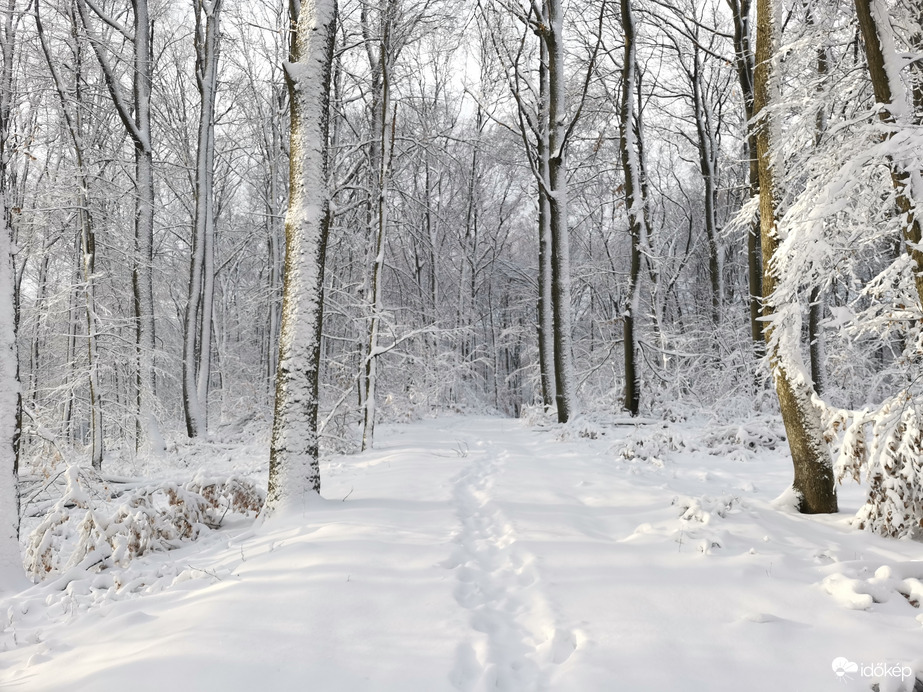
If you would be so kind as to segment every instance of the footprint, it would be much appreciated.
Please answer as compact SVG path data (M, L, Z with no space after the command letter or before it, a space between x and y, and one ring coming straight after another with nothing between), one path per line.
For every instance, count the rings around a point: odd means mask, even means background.
M455 662L449 678L454 688L467 692L473 689L482 672L483 667L470 643L466 642L458 645L455 654Z
M577 648L577 639L575 633L571 631L562 629L556 629L552 643L552 660L554 664L561 664L568 660Z

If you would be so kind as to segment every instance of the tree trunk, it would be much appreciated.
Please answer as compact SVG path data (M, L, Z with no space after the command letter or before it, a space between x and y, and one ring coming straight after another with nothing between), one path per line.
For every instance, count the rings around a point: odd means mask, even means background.
M539 246L538 257L539 265L538 288L538 340L541 394L543 406L547 411L556 401L555 391L553 298L552 294L553 278L551 223L551 212L548 192L550 188L548 127L549 121L547 112L548 96L548 70L547 47L544 41L540 41L539 88L539 105L536 155L538 175L544 183L538 185L538 216Z
M640 276L642 248L646 241L646 225L643 207L645 203L641 181L641 173L634 115L634 95L636 83L636 41L634 20L630 0L621 0L621 21L625 39L622 73L622 89L619 118L620 122L620 136L619 145L624 182L625 204L628 219L631 242L628 300L623 312L624 361L625 383L624 406L631 416L638 416L640 405L640 375L636 364L637 344L635 329L635 320L640 311Z
M387 197L391 171L391 151L389 139L393 146L394 123L388 124L388 113L390 109L390 63L392 59L390 41L391 26L393 14L393 0L383 0L380 6L379 19L378 56L370 48L366 16L363 12L365 38L369 47L369 56L373 77L372 124L370 158L372 181L371 207L374 211L370 218L370 237L374 238L369 280L369 302L370 314L367 335L367 353L365 361L362 452L373 447L376 416L376 395L378 354L378 340L381 320L385 239L388 221Z
M21 401L16 334L15 278L13 256L11 211L7 206L10 154L9 146L13 100L13 77L15 34L19 19L14 0L6 0L0 30L3 40L0 44L0 170L0 592L16 586L22 579L23 568L19 545L19 521L20 499L18 485L19 444L21 425Z
M211 337L211 322L214 291L214 115L217 86L217 70L220 30L220 17L223 0L206 3L202 0L195 0L196 31L195 36L197 85L200 96L200 108L197 144L195 212L193 223L193 249L190 265L187 306L184 321L183 366L183 402L188 437L195 437L206 432L208 387L210 375Z
M144 444L155 454L161 454L165 447L155 415L155 344L153 282L154 176L151 121L150 115L152 70L152 32L147 0L132 0L134 31L130 36L122 29L133 45L132 100L127 99L109 61L103 42L92 32L86 0L77 0L77 8L82 24L102 70L105 83L117 113L134 146L135 166L135 238L132 262L132 286L136 352L136 450ZM106 23L119 25L111 17L102 17Z
M286 251L279 361L276 382L276 396L270 455L270 470L267 506L273 508L301 503L320 490L317 425L325 252L330 218L328 183L328 104L337 8L336 0L289 0L291 35L289 60L285 67L290 100L291 119L289 208L286 217Z
M750 40L750 26L749 17L752 0L726 0L731 11L734 27L734 36L735 60L739 84L743 98L746 133L746 146L748 162L749 195L751 199L759 195L759 173L756 155L756 143L753 119L754 111L754 100L753 87L754 75L753 56ZM760 243L760 222L757 216L749 226L747 236L749 311L751 337L757 356L761 357L764 347L762 323L760 319L762 290L762 263Z
M869 73L877 103L885 105L879 112L879 117L883 123L899 127L914 125L914 119L904 85L900 77L897 56L883 50L883 37L887 38L886 45L893 46L892 32L887 8L882 6L880 0L854 0L860 29L862 34ZM914 199L923 199L923 179L919 171L906 166L892 155L888 155L888 160L897 206L903 217L903 233L906 250L913 262L915 287L922 307L923 303L923 249L920 245L923 235Z
M573 360L570 288L569 233L566 151L566 77L564 60L563 21L563 0L546 0L547 27L544 36L548 57L548 147L549 201L552 268L552 289L555 397L558 421L565 424L576 412L575 377Z
M136 199L135 250L133 273L133 289L136 326L136 345L138 365L138 416L143 433L143 442L154 454L161 454L165 448L155 413L155 332L153 286L153 245L155 197L152 134L150 112L153 64L151 26L147 0L134 0L134 56L133 87L135 103L135 123L139 136L135 139Z
M764 332L783 419L789 443L794 469L793 489L798 495L799 511L806 513L831 513L837 511L837 501L829 449L824 438L820 416L811 399L813 393L807 379L792 372L791 358L784 362L778 341L772 339L775 330L786 328L772 323L775 312L773 296L777 282L772 262L778 246L776 227L777 200L771 156L773 142L771 117L763 114L756 131L756 150L758 162L761 236L763 267L763 316L767 324ZM754 110L757 117L771 105L776 83L772 62L777 46L774 0L757 0L757 17L756 67L754 77Z

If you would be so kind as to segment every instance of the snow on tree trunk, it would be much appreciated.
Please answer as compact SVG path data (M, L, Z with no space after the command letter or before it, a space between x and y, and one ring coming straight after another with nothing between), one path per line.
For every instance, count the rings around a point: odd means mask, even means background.
M567 422L576 412L575 378L572 341L567 178L566 153L566 77L564 60L563 19L563 3L559 0L548 0L546 7L547 26L543 34L548 52L548 145L549 203L551 235L555 397L559 423Z
M636 85L636 59L635 28L630 0L621 0L621 21L625 39L622 73L622 89L619 118L620 124L620 138L619 145L624 182L623 186L631 240L628 301L623 311L624 359L625 383L624 406L632 416L638 415L640 404L640 374L636 364L637 344L635 321L640 312L640 286L641 250L646 241L645 218L643 208L644 202L641 181L641 170L634 118L634 96Z
M135 17L133 86L135 103L135 124L139 135L135 140L136 185L135 250L133 277L134 310L136 322L136 346L138 365L137 383L138 389L138 418L141 424L143 444L155 453L162 453L165 447L155 413L155 351L156 347L153 288L153 246L155 197L152 134L150 114L153 64L151 26L147 0L136 0L133 4Z
M896 128L909 127L915 124L910 100L900 74L900 62L904 59L899 57L894 45L894 39L887 8L878 0L854 0L859 25L863 38L867 64L876 99L881 106L879 113L880 121L895 128L885 136L891 138ZM903 233L907 251L914 264L914 282L920 302L923 307L923 248L920 244L923 237L920 220L916 208L916 202L923 198L923 178L918 168L919 162L904 162L892 153L887 156L898 208L903 215Z
M132 1L134 32L130 33L112 18L101 14L100 8L93 4L93 10L106 24L118 26L133 48L132 99L127 99L103 43L93 30L86 0L77 0L77 9L83 26L100 65L108 92L121 122L133 143L135 159L135 237L132 273L133 307L136 341L136 448L146 445L154 453L162 453L165 447L155 414L155 339L153 283L154 177L151 118L152 62L152 29L147 0Z
M549 165L548 118L547 112L548 98L548 72L547 47L544 41L540 41L539 86L539 107L536 155L537 159L537 171L542 181L538 186L539 273L538 280L538 340L541 394L543 406L548 410L555 401L553 296L552 295L553 279L551 223L551 210L547 192L550 188Z
M389 128L388 115L390 108L390 78L392 57L390 44L391 26L394 10L393 0L382 1L379 11L380 34L377 40L379 50L377 56L371 47L372 38L368 29L367 14L363 11L363 30L372 73L373 90L371 108L370 182L369 237L374 240L371 245L372 256L370 269L368 298L370 312L366 348L363 423L361 450L365 451L373 446L376 417L376 396L379 336L382 310L385 239L388 222L388 199L392 152L388 148L390 129L393 144L393 121Z
M820 412L813 403L810 381L800 364L800 326L798 306L775 304L773 295L778 281L773 264L779 242L776 223L777 205L773 151L773 119L764 113L778 93L774 64L777 42L776 6L774 0L757 0L757 17L756 67L754 77L754 111L757 118L756 142L759 173L761 238L763 262L763 317L767 325L764 332L783 419L789 443L794 469L793 489L798 495L799 511L806 513L832 513L838 510L829 448L824 438Z
M11 154L9 144L13 98L14 37L19 18L16 12L15 0L7 0L3 15L0 72L0 593L18 586L24 581L23 565L19 547L19 523L18 458L21 421L21 399L16 338L16 316L11 213L6 204L7 194L8 170Z
M738 81L743 99L746 134L746 147L748 158L749 197L754 199L759 193L759 174L756 156L756 145L753 121L753 57L750 39L750 24L749 19L752 0L726 0L731 11L734 27L733 40ZM760 318L762 291L762 273L760 249L760 227L758 218L754 218L747 230L747 241L749 309L751 338L759 355L763 352L763 326Z
M190 263L187 306L184 322L183 378L182 382L184 409L188 437L195 437L206 432L208 383L210 374L211 326L214 285L214 207L213 203L214 141L214 114L217 83L218 44L222 0L209 3L196 0L196 22L195 45L197 55L196 76L200 99L200 108L197 145L195 213L193 227L193 251Z
M270 471L267 507L274 508L301 503L320 490L317 425L324 262L329 221L329 194L327 186L327 147L329 90L337 8L335 0L291 0L289 8L291 27L290 59L285 66L290 99L291 118L289 206L285 221L286 233L285 277L275 407L270 454Z

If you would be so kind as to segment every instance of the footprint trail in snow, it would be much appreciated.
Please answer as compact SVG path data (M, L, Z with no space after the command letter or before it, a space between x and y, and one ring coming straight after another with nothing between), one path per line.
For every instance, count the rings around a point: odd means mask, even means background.
M453 570L457 581L454 596L459 605L468 611L473 632L470 640L459 644L450 678L456 689L547 690L550 668L567 660L576 649L576 635L557 626L551 605L542 590L535 557L518 540L516 529L491 492L512 454L489 443L486 447L477 446L470 454L470 462L455 479L453 493L460 529L454 538L455 550L445 566Z

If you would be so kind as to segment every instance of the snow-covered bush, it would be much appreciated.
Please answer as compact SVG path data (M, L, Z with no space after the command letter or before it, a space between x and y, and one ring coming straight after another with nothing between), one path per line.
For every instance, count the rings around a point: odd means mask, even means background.
M86 570L125 565L134 558L153 550L170 550L220 525L228 512L246 515L259 513L266 493L248 480L238 478L210 479L198 476L186 484L166 483L135 488L120 495L112 502L92 501L86 487L93 479L81 478L79 467L71 466L65 471L66 491L31 535L26 548L26 569L35 578L42 578L53 572L71 568Z
M858 526L886 536L902 538L923 538L923 419L918 401L914 401L906 391L873 412L840 412L829 419L828 430L842 432L838 439L836 465L839 479L851 478L859 482L864 477L869 485L867 501L855 516Z
M685 448L685 442L682 437L666 427L653 430L638 427L626 438L624 446L615 451L622 459L646 461L657 466L664 466L663 457L668 453Z

